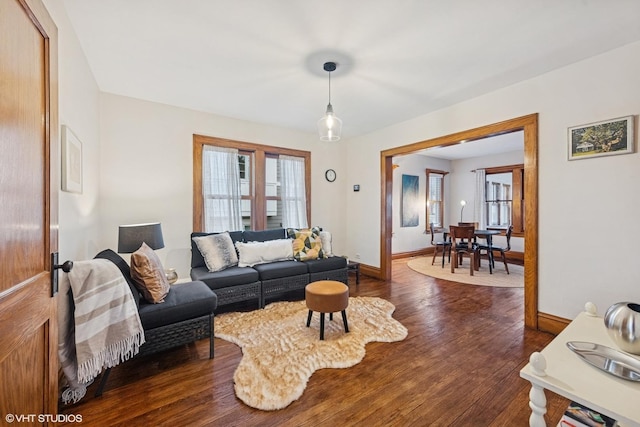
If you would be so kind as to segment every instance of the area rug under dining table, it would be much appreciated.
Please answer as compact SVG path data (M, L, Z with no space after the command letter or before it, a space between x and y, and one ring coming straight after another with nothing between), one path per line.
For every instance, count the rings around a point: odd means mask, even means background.
M346 309L349 333L345 333L341 315L334 315L333 321L325 320L325 340L319 341L319 315L315 312L310 327L306 327L308 310L304 301L288 302L277 302L267 305L264 309L247 312L224 313L215 317L215 336L239 345L242 349L243 356L234 374L234 387L237 397L249 406L263 410L275 410L284 408L302 396L309 379L316 370L326 368L348 368L362 361L365 356L365 344L372 342L394 342L403 340L407 335L407 329L391 316L396 306L384 299L373 297L349 297L349 305Z
M434 278L443 279L460 283L485 286L506 287L520 288L524 287L524 267L516 264L509 264L509 274L507 274L503 263L496 260L493 274L489 274L488 261L483 260L482 267L478 270L474 271L474 276L469 275L469 260L465 259L464 264L456 269L452 274L450 264L446 263L442 268L442 257L436 257L435 263L431 266L432 256L421 256L408 261L407 266L411 269L417 272Z

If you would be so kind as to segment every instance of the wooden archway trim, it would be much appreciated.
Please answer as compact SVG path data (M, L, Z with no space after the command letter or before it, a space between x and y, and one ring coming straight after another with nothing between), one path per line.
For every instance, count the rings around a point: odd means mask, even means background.
M538 325L538 200L538 113L455 133L387 150L381 151L381 223L380 246L380 279L391 280L392 189L393 185L392 160L394 156L407 154L428 148L449 146L463 141L467 142L518 131L524 131L524 186L525 202L524 206L525 218L525 247L524 264L525 268L524 315L524 322L526 327L537 329Z

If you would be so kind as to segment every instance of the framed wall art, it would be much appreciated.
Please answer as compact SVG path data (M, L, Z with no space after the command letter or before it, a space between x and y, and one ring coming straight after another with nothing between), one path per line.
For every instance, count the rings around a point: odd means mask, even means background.
M83 189L82 144L69 127L63 125L61 130L62 148L61 152L62 158L61 173L62 183L61 187L63 191L77 193L81 194Z
M401 197L402 195L401 208L401 227L413 227L418 226L419 220L419 177L417 176L402 174L402 190Z
M634 116L624 117L578 126L568 128L568 159L572 160L614 155L634 153Z

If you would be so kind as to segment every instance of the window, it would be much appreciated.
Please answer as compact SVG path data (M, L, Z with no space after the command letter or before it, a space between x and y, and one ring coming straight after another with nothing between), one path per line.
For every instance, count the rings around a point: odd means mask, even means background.
M524 232L524 165L512 165L500 167L488 168L485 171L486 175L485 180L486 185L485 194L487 228L507 229L510 224L514 226L513 233L520 233Z
M427 185L428 185L427 200L426 223L428 228L430 223L434 223L434 228L443 228L444 208L444 176L449 173L447 172L429 169L426 169Z
M295 199L302 216L306 216L305 226L310 222L310 175L309 171L310 159L310 152L248 143L198 135L194 135L193 156L194 161L193 178L194 187L193 226L194 231L228 231L220 229L213 229L210 223L219 223L205 216L207 197L203 192L207 187L207 162L202 160L204 148L208 146L223 147L237 150L237 173L240 183L240 210L242 218L242 228L247 229L260 230L292 226L297 227L301 221L286 224L283 215L283 207L282 192L293 186L298 193ZM294 180L290 179L286 182L282 182L282 158L288 157L298 161L301 165ZM217 194L216 199L230 199L225 195ZM283 205L288 206L286 200Z
M241 183L238 165L238 150L232 148L207 145L202 147L202 168L203 172L202 185L203 223L203 230L242 230L241 206Z
M508 228L512 220L511 216L512 206L511 185L512 173L501 173L499 174L486 175L486 210L487 226L491 227Z

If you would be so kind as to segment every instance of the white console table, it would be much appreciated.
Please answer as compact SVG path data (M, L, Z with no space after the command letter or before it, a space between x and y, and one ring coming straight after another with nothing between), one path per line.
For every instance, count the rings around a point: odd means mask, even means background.
M520 372L520 376L530 382L532 386L529 396L532 412L529 425L533 427L546 427L544 416L546 409L546 397L544 391L546 389L598 411L617 420L622 427L640 427L640 383L617 378L592 366L581 359L566 346L567 341L582 341L595 343L618 349L607 333L602 317L596 316L593 305L586 304L592 313L582 312L547 346L540 352L533 353L528 364Z

